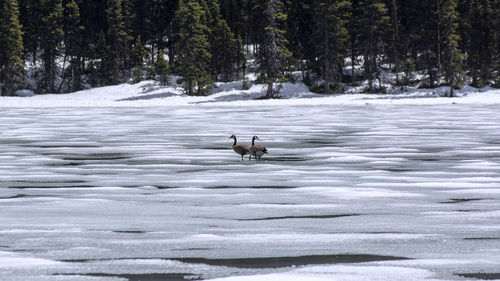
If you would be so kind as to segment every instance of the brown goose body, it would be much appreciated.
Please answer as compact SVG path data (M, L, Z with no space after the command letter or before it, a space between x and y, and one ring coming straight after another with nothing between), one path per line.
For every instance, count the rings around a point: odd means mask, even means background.
M243 156L249 153L249 151L250 147L247 145L237 144L237 140L235 136L233 135L229 138L233 138L234 140L234 142L232 146L233 151L242 156L241 157L241 158L243 162Z
M260 160L263 155L266 154L267 154L267 149L263 146L259 145L255 145L255 139L260 139L256 136L255 135L252 139L252 144L250 148L249 147L249 151L250 157L249 155L249 160L251 160L251 157L254 156L254 158Z

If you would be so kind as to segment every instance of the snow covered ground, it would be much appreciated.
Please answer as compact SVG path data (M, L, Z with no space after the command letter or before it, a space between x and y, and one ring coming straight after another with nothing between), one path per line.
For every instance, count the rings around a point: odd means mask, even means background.
M294 84L288 83L283 85L282 98L278 100L255 100L266 94L263 85L254 85L248 90L241 90L242 82L219 83L213 90L213 94L205 97L190 97L182 94L182 88L175 86L160 87L156 81L144 81L137 84L125 84L91 89L69 94L59 94L37 95L30 97L0 97L0 108L5 107L138 107L194 105L198 106L209 105L227 106L298 105L354 105L377 104L406 104L423 105L456 103L467 104L500 104L500 89L485 88L479 89L467 86L457 92L457 97L444 99L440 97L449 90L448 86L434 89L412 89L407 87L404 91L393 89L391 94L353 94L323 95L311 93L307 87L301 83ZM174 76L171 80L175 80Z
M237 83L221 85L217 93L209 97L184 97L176 88L159 88L148 81L135 85L123 85L90 90L68 95L49 95L0 99L0 280L38 281L43 280L177 280L202 279L231 281L414 280L500 280L500 91L465 89L457 99L439 98L432 91L387 95L357 95L323 96L311 94L302 85L286 85L281 100L252 100L263 93L257 85L242 93ZM248 144L253 135L258 135L269 151L262 161L243 161L231 149L231 134L236 134L240 142Z

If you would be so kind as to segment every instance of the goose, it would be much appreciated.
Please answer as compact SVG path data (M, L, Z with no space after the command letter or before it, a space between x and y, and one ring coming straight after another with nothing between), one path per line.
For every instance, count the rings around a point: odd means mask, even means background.
M237 154L241 155L241 158L243 162L243 157L244 155L249 153L249 146L247 145L237 144L237 139L235 135L233 135L228 138L234 138L234 144L233 142L232 148Z
M252 156L257 159L260 160L263 155L266 154L267 154L267 150L264 146L256 145L254 144L255 140L256 139L260 139L256 136L253 136L252 140L252 144L249 150L249 155L250 153L249 159L250 161Z

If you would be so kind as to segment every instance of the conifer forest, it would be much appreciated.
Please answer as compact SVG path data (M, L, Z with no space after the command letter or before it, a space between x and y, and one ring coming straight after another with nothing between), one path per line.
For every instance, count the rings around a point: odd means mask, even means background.
M190 0L0 0L0 71L1 95L11 95L18 89L31 88L39 93L67 93L85 88L154 79L167 83L167 75L176 75L188 95L208 95L214 82L241 80L250 72L256 73L256 82L270 85L266 96L271 97L277 95L272 83L293 80L292 72L300 72L304 82L312 91L320 93L341 93L346 86L368 80L367 92L385 92L378 82L382 71L396 74L396 85L413 85L415 73L421 76L419 87L450 86L451 91L466 84L477 87L500 86L500 0ZM26 83L28 75L36 83ZM27 68L36 70L28 73Z

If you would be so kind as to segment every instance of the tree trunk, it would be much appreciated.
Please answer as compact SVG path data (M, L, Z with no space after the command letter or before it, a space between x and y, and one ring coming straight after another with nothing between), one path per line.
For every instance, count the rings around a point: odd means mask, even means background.
M172 21L170 21L167 30L167 35L168 41L167 45L168 51L169 62L171 66L175 66L174 57L175 57L174 50L174 45L172 41L173 35L172 36L173 30L173 25Z
M266 96L266 98L270 98L269 99L273 98L273 81L269 81L268 84Z
M437 61L438 73L438 77L441 73L441 33L440 35L441 29L441 14L440 1L442 0L436 0L437 4L437 13L438 17L437 26Z
M329 1L327 0L326 2L326 6L324 10L325 13L323 15L324 19L323 20L323 34L325 42L323 57L324 55L324 75L323 73L324 81L324 94L328 94L330 90L330 66L329 59L330 49L328 29L329 25L328 20L328 15Z
M392 0L394 1L391 1L392 9L393 26L392 45L393 59L396 77L396 83L398 86L399 82L399 54L398 50L397 43L399 40L399 29L397 19L398 16L397 11L397 5L395 1L396 0Z

